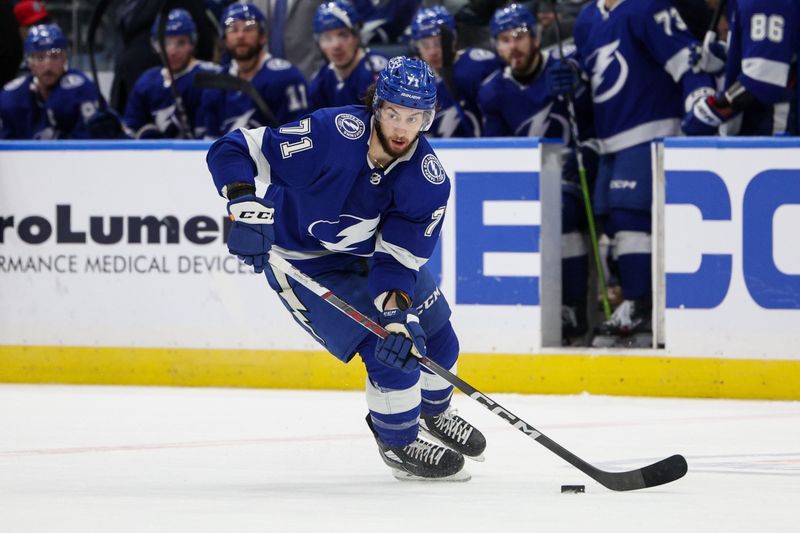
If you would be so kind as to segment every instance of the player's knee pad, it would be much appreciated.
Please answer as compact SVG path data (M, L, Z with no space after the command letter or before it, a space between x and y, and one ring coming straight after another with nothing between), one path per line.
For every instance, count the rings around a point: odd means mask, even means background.
M445 379L422 368L420 375L422 406L422 411L428 414L437 414L446 410L449 405L453 390L453 386ZM428 357L453 373L457 373L457 361L459 350L458 339L449 320L426 342Z

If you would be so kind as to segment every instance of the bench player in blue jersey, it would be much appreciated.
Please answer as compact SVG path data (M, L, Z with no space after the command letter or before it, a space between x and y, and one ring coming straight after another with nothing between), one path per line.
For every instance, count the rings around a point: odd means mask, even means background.
M328 61L315 75L309 85L311 109L359 104L367 89L376 79L378 74L386 65L386 57L369 52L361 44L359 34L361 24L359 14L348 0L333 0L322 4L317 9L314 20L314 32L320 48Z
M299 69L286 60L271 56L265 48L267 41L266 20L262 12L253 4L236 2L229 5L223 13L221 20L224 34L224 43L232 59L230 64L224 66L228 73L251 82L280 123L296 120L308 111L307 85L304 76ZM250 97L241 92L210 89L203 92L199 122L205 137L215 138L242 127L258 127L266 124L266 118L262 116Z
M505 68L497 71L484 81L478 94L478 102L483 118L483 136L490 137L503 136L562 138L566 146L572 142L565 102L550 93L547 86L546 71L558 61L556 52L542 52L539 47L536 21L532 13L519 3L496 10L490 22L490 32L498 54L506 64ZM562 230L561 245L562 267L562 338L564 344L581 344L587 331L587 304L588 250L585 233L586 219L574 152L569 148L565 153L565 165L562 174ZM591 183L596 172L597 155L588 142L593 132L588 96L585 90L577 100L586 110L580 129L585 142L582 153Z
M154 67L144 72L136 82L128 99L123 119L125 125L130 135L136 138L175 138L182 135L180 122L176 109L176 103L169 85L169 75L163 67ZM166 56L174 76L176 87L183 103L191 131L182 133L188 137L198 137L200 133L197 121L197 113L201 102L202 90L193 83L195 74L201 71L220 72L220 67L211 63L196 60L194 56L197 33L195 24L189 13L182 9L173 9L169 13L165 29L165 40ZM151 29L151 38L154 48L158 47L157 37L158 19Z
M432 479L465 480L464 455L481 459L486 441L481 433L449 408L453 387L437 376L421 369L411 350L423 353L455 372L459 349L458 340L449 321L450 309L425 265L438 240L450 190L449 178L421 131L429 128L435 114L436 86L432 70L421 60L395 56L390 61L366 96L367 105L323 109L280 128L241 129L225 136L212 146L206 159L218 191L228 200L228 209L234 220L228 240L229 250L265 276L297 323L337 358L347 363L358 353L367 369L366 395L369 412L367 422L375 436L381 456L399 479ZM308 290L267 264L267 253L278 254L392 332L386 340L379 339ZM255 195L255 178L268 184L264 198ZM420 428L446 445L438 445L417 435Z
M595 128L601 153L594 197L594 212L600 217L604 232L613 240L619 279L625 298L611 317L598 329L594 344L598 346L649 346L651 342L651 216L652 188L651 141L657 138L681 134L681 120L696 102L714 93L714 82L708 74L693 72L688 60L698 42L688 31L678 12L668 0L598 0L587 5L579 14L574 31L577 63L590 83ZM561 66L566 74L575 77L573 68L566 60Z
M31 26L24 43L24 49L30 74L19 77L7 83L0 94L0 139L83 139L93 137L87 124L97 111L98 92L95 86L82 71L68 67L67 40L59 26L55 24Z
M442 76L443 56L440 26L445 24L455 36L456 27L454 18L441 5L431 8L422 8L417 11L410 26L412 42L420 57L432 67L438 78L437 87L439 106L434 123L427 134L434 137L479 137L481 133L481 118L477 103L478 91L483 80L503 65L494 53L478 48L469 48L456 52L456 38L452 39L455 57L452 66L453 90L457 93L452 96Z
M704 41L700 65L715 74L713 66L724 67L724 89L716 95L700 100L686 116L683 123L684 130L693 134L712 135L720 131L726 135L777 135L797 133L797 123L791 116L797 110L791 85L796 84L796 70L800 25L800 7L795 0L775 0L768 2L753 0L728 0L727 15L729 24L728 45L724 48L708 40ZM725 57L718 58L721 50Z

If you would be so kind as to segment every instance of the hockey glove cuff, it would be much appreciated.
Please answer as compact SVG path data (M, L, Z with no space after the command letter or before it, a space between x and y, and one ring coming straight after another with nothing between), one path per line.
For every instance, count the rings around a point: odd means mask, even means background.
M393 309L383 311L379 317L379 323L391 334L384 339L378 339L375 352L376 359L385 365L409 373L419 368L419 357L426 355L426 335L419 322L416 312L412 309L404 310Z
M252 194L247 194L238 197L228 203L228 211L233 222L228 238L228 246L230 253L238 256L244 263L253 267L256 273L262 273L268 261L268 254L275 239L273 223L274 219L274 207L271 201L259 198Z
M732 114L731 108L721 108L713 95L706 98L699 100L686 115L682 122L682 128L685 134L690 136L707 135L713 135L717 134L719 126L729 118Z

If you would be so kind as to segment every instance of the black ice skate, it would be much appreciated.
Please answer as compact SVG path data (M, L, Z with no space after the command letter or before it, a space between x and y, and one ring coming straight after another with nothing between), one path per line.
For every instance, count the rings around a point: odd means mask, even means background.
M595 337L592 343L592 347L622 347L645 348L652 346L651 309L651 302L644 300L625 300L616 308L610 319L604 322L597 328Z
M392 470L396 479L406 481L467 481L472 477L467 471L463 470L464 458L460 453L443 446L425 440L419 437L413 442L403 447L396 448L390 447L381 441L374 429L370 415L366 415L366 421L376 439L381 457Z
M485 460L483 453L487 443L481 432L461 417L457 415L455 410L449 408L444 412L438 415L430 415L422 414L420 420L420 428L428 435L438 442L474 460L481 462Z

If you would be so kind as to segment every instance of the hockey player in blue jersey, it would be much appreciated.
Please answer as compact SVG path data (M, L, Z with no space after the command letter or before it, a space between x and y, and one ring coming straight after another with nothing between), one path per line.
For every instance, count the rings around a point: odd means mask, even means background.
M439 377L420 368L412 349L425 354L455 372L459 344L449 320L450 309L425 265L438 240L450 190L449 178L421 132L430 126L435 114L436 90L432 70L419 59L392 58L366 96L367 105L323 109L280 128L243 129L226 135L212 146L206 158L217 189L228 201L228 210L234 220L228 239L229 250L259 272L264 270L268 281L298 323L337 358L347 363L358 353L366 367L367 422L375 436L381 456L399 478L465 480L464 455L481 459L486 441L481 433L449 408L453 387ZM379 339L298 283L268 265L268 253L278 254L392 332L385 340ZM255 179L268 182L264 198L255 195ZM419 428L447 445L441 446L418 436Z
M24 43L24 50L30 73L7 83L0 94L0 139L37 139L41 140L66 138L83 139L92 137L88 125L89 119L96 114L98 94L96 87L82 71L68 67L67 40L58 25L54 24L31 26Z
M431 8L422 8L416 12L410 27L412 41L420 57L432 67L437 76L437 92L439 96L439 109L434 123L427 135L434 137L477 137L481 135L481 118L477 103L478 91L483 80L503 64L492 52L478 48L469 48L456 52L456 40L453 38L454 56L453 65L444 65L440 26L445 25L455 35L456 28L454 19L441 5ZM452 88L446 87L444 67L452 71Z
M296 120L308 111L307 85L304 77L299 69L284 59L271 56L265 48L267 42L266 21L262 12L254 4L237 2L229 5L224 12L221 20L225 45L232 58L230 64L225 66L229 74L251 82L280 123ZM251 98L242 92L209 89L204 91L198 120L206 138L215 138L242 127L258 127L266 124L266 118L261 115Z
M498 54L506 64L505 68L496 72L485 80L479 91L478 102L483 118L483 136L490 137L500 136L543 137L563 139L565 144L572 144L566 104L548 92L545 72L558 62L557 53L540 51L535 18L529 10L518 3L496 10L490 22L490 32ZM565 158L567 163L562 173L562 229L561 246L562 268L562 337L565 344L580 344L587 331L587 308L588 250L584 233L585 219L581 188L573 151L568 149ZM584 158L591 181L596 171L597 154L585 143ZM589 114L581 129L582 136L588 141L592 131ZM588 97L585 90L578 100L589 108Z
M605 233L613 240L619 279L625 297L610 319L600 326L594 345L599 346L651 345L651 221L652 183L650 141L660 137L680 134L681 117L698 101L714 93L713 80L706 73L694 73L688 64L692 49L698 44L669 0L599 0L586 5L577 19L574 34L577 62L590 81L595 128L601 153L594 197L594 211L601 219ZM566 60L556 70L575 78L573 67ZM575 87L567 82L564 87Z
M359 34L361 24L358 13L348 0L333 0L322 4L317 9L314 20L314 32L319 45L329 63L321 68L310 82L309 89L311 109L359 104L362 100L366 90L376 79L378 74L386 65L386 58L366 50L361 44Z
M220 68L216 65L195 60L194 53L197 36L196 27L189 13L182 9L174 9L169 12L164 35L167 60L174 76L175 83L185 111L190 131L182 132L175 99L170 87L169 75L164 67L154 67L148 70L137 80L127 101L123 121L131 136L138 138L157 138L198 137L201 131L197 123L197 113L201 102L202 90L193 84L194 76L199 71L219 72ZM157 34L158 18L152 27L151 34L153 48L158 47Z
M720 131L726 135L776 135L797 133L797 124L789 115L796 109L791 85L796 79L796 55L798 51L798 30L800 26L800 7L795 0L775 0L768 2L752 0L729 0L727 7L729 29L725 65L724 90L699 101L684 118L683 127L689 134L712 135ZM719 64L720 53L711 48L716 44L707 39L703 44L700 66Z

